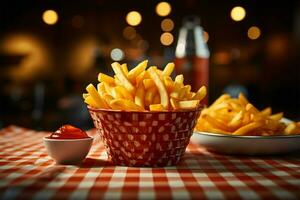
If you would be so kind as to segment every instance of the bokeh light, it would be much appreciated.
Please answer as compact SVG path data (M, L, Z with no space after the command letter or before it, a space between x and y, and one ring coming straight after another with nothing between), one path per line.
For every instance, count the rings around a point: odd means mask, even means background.
M140 13L136 11L132 11L128 13L126 17L126 20L128 24L132 26L136 26L140 24L142 20L142 17Z
M68 73L69 76L74 78L82 75L85 74L94 67L95 61L95 57L102 53L103 49L100 49L98 38L91 36L85 36L81 38L80 38L74 43L71 45L69 50L66 55L65 62L66 62L66 66L69 72Z
M125 39L131 40L135 38L136 36L136 32L135 28L131 27L132 26L128 26L124 28L123 31L123 35Z
M259 38L261 34L261 30L257 27L255 26L253 26L249 28L247 34L249 38L249 39L254 40Z
M157 4L156 9L156 13L160 16L165 17L163 16L168 16L171 12L172 9L170 4L167 2L161 2Z
M205 42L207 43L209 39L209 36L208 32L204 31L203 32L203 37Z
M240 21L244 19L246 15L246 12L244 8L240 6L237 6L232 9L230 14L232 19L235 21Z
M166 32L162 34L160 38L161 43L165 46L168 46L172 44L174 40L174 38L172 34L168 32Z
M47 74L47 73L51 72L51 60L49 57L49 52L45 43L39 38L35 36L24 33L10 33L12 34L2 37L0 43L0 51L8 55L25 55L20 64L12 68L7 71L9 76L14 80L19 81L30 80L39 77L43 74Z
M49 25L55 25L53 24L57 23L58 19L58 14L53 10L47 10L44 12L42 17L44 22Z
M161 28L162 30L167 32L172 31L174 27L174 23L172 19L168 18L164 19L161 23Z
M121 49L117 48L116 48L112 50L110 54L112 60L117 61L119 61L123 59L124 57L124 53Z

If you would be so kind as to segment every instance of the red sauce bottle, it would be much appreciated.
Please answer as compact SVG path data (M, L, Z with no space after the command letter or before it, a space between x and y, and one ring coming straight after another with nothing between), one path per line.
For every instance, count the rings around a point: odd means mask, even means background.
M183 24L179 32L179 36L175 54L175 69L177 74L183 74L185 79L185 83L191 85L194 92L196 92L201 86L205 85L209 92L209 58L210 54L206 42L204 41L203 30L200 24L200 18L193 16L189 16L184 19ZM201 103L208 104L208 93L206 97Z
M89 137L86 132L82 130L71 125L65 125L61 127L56 131L54 132L47 138L54 139L78 139L89 138Z

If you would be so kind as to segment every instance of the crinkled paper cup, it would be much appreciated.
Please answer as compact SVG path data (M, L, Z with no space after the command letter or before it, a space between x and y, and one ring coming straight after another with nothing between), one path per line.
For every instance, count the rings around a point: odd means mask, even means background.
M152 167L176 165L184 154L197 121L200 114L201 108L185 111L167 111L155 112L147 111L143 112L96 109L89 107L88 108L95 126L106 148L108 155L116 165L133 166L148 166Z

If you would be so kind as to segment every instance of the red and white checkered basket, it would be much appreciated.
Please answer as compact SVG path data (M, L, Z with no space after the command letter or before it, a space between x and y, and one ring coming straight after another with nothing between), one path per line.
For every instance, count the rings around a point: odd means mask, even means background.
M102 109L96 109L89 107L88 108L96 128L99 133L107 151L108 155L116 165L135 166L152 166L150 167L176 165L183 155L188 144L195 125L200 114L201 108L187 111L171 111L153 112L147 111L143 112L110 110Z

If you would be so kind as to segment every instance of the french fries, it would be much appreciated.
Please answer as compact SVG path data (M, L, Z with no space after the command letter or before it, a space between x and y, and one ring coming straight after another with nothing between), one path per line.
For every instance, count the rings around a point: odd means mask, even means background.
M162 71L155 66L147 67L148 61L145 60L129 71L126 63L122 64L115 62L111 65L115 75L111 76L101 73L98 74L98 82L97 89L91 84L88 85L86 89L88 93L83 93L84 102L93 108L120 110L137 111L155 111L184 110L195 109L200 105L201 101L206 95L206 90L205 86L201 87L196 93L192 92L190 85L184 85L184 77L180 74L173 80L170 75L172 74L175 67L174 63L168 63Z
M164 109L163 105L161 104L151 104L149 107L150 111L163 111Z
M105 108L109 108L108 107L105 101L103 101L103 100L98 92L95 87L91 84L89 84L86 89L92 99L94 103L97 107Z
M300 122L293 122L287 125L281 122L281 120L283 117L283 113L272 114L272 109L269 107L260 111L252 104L247 100L243 94L240 94L236 99L231 97L227 94L222 94L210 107L203 109L197 123L195 130L199 131L219 133L221 134L242 135L283 135L300 134ZM197 99L202 99L202 93L205 93L203 88L200 88L198 92L194 96L198 95ZM171 100L171 105L178 103L174 100Z
M164 108L165 109L167 110L169 106L169 99L167 91L165 86L162 81L159 77L158 73L155 71L158 71L154 68L150 68L149 71L149 73L151 78L154 82L158 89L160 96L161 103Z
M116 62L112 63L112 68L121 84L125 86L123 87L126 87L130 92L134 92L135 90L134 86L132 84L127 77L123 71L120 64Z

